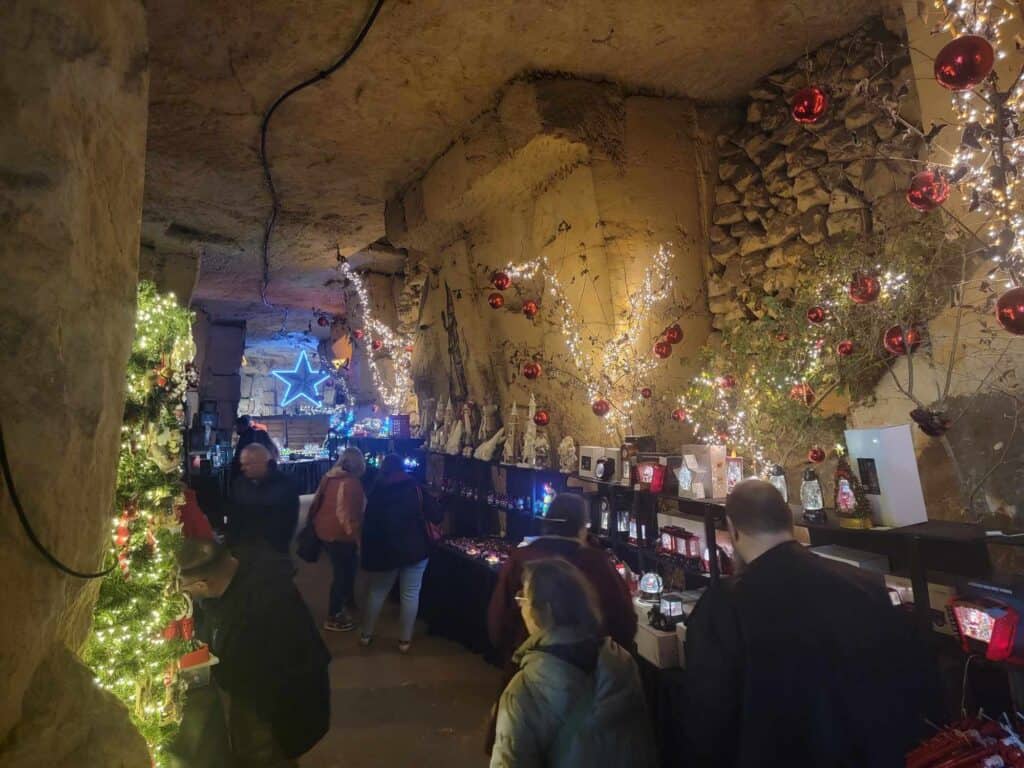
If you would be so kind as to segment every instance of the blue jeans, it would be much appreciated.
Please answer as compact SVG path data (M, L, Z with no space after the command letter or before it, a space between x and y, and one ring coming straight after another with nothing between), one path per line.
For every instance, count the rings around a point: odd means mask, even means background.
M411 642L419 604L419 598L424 572L428 563L428 558L417 563L394 570L366 572L367 582L367 597L362 622L362 635L368 637L373 636L376 623L384 603L397 578L399 579L400 603L399 640L403 642Z

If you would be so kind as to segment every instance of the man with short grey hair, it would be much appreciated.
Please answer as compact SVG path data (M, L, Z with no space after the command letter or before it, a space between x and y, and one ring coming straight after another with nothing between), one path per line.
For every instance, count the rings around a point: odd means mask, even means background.
M244 447L240 457L241 474L232 483L227 526L227 541L234 551L244 556L266 549L286 556L298 522L299 495L292 480L277 468L269 451L262 445L254 443Z

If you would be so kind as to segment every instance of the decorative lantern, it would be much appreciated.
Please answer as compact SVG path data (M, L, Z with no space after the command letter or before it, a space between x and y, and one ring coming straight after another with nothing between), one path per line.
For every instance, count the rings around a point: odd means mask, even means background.
M875 301L879 297L881 287L878 278L872 275L859 273L855 273L848 287L848 293L852 301L857 304L867 304Z
M844 357L851 355L854 351L854 344L852 340L847 339L839 342L836 347L837 354Z
M897 325L890 328L884 333L883 340L883 347L891 354L897 356L907 354L908 350L912 352L920 346L921 340L921 334L915 327L909 327L904 334L904 330L901 326Z
M809 450L807 456L809 462L816 463L820 463L824 461L826 457L826 452L819 446L814 446Z
M999 323L1004 329L1013 334L1018 335L1024 334L1024 287L1015 287L1006 291L998 298L996 306L996 316Z
M823 494L820 482L817 475L813 469L809 467L804 471L800 494L804 520L808 522L819 523L824 523L826 518L824 509Z
M662 359L668 358L672 353L672 346L667 340L660 340L655 343L653 350L656 357Z
M820 306L813 306L807 310L806 316L808 321L814 324L821 324L826 320L827 314L825 309Z
M927 213L939 207L948 199L950 192L950 184L944 175L937 171L925 170L916 174L912 179L906 194L907 203L916 210Z
M809 406L813 404L815 395L813 388L809 383L798 383L793 385L789 393L790 399L800 401Z
M604 418L610 411L611 405L606 399L600 398L592 402L592 410L595 415Z
M511 284L511 278L506 272L497 271L492 274L491 281L492 284L497 290L502 291L506 290Z
M536 380L542 373L542 367L539 363L532 361L523 364L522 370L524 377L530 380Z
M682 423L686 421L688 417L688 414L686 410L682 408L678 408L673 411L671 415L673 420Z
M683 339L684 335L680 325L677 323L665 329L663 336L665 340L674 345L680 343Z
M829 99L825 90L818 86L808 86L796 92L791 100L791 115L796 122L803 124L815 124L826 114L829 104Z
M538 426L543 427L548 425L550 420L549 411L541 409L534 414L534 423Z
M537 315L539 311L538 303L534 300L527 300L523 302L522 311L525 317L532 320Z
M993 47L985 37L974 35L964 35L953 40L944 46L936 57L934 63L934 75L937 82L943 87L953 91L969 90L982 82L992 70L995 59Z
M489 305L494 309L499 309L503 307L505 303L505 298L500 292L492 292L488 298Z
M769 483L779 491L784 500L788 502L788 486L784 469L781 465L775 464L770 470L768 478Z

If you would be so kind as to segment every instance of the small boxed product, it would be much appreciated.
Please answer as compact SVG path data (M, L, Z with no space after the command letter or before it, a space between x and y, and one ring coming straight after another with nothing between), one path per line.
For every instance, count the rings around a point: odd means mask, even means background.
M678 483L678 474L682 461L682 456L651 454L640 454L636 466L636 482L640 489L656 494L665 493L676 494Z
M179 674L186 687L190 689L204 687L210 683L212 671L212 667L219 663L219 659L210 653L208 646L202 645L197 650L187 653L180 657L178 662Z
M726 449L724 445L702 444L684 444L681 451L682 463L679 474L679 497L701 499L707 498L722 499L728 495Z

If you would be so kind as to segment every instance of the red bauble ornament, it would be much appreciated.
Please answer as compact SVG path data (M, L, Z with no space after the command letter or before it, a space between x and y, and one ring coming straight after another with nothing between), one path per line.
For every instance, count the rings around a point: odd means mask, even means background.
M365 335L364 329L354 329L352 336L357 340L362 340Z
M653 393L651 387L645 387L641 389L641 396L645 399L651 398Z
M672 353L672 344L665 340L660 340L654 344L653 353L660 359L668 358Z
M527 300L523 302L522 310L523 314L529 319L533 319L539 312L539 308L538 303L534 300Z
M683 339L684 335L680 325L677 323L665 329L663 333L663 338L671 344L674 345L680 343Z
M998 321L1003 328L1013 334L1018 335L1024 334L1024 287L1016 287L1006 291L998 298L996 306L996 316Z
M505 298L501 293L493 292L488 297L488 304L494 309L499 309L503 307L505 303Z
M813 306L807 310L806 316L808 321L814 324L821 324L826 320L827 314L825 308L818 306Z
M809 124L817 123L825 114L829 105L829 99L827 94L820 86L809 86L798 91L791 100L791 114L796 123Z
M500 291L505 291L511 284L511 277L506 273L498 271L492 273L491 282L494 287Z
M861 273L855 273L848 287L848 293L852 301L857 304L867 304L873 302L879 297L881 288L879 280L875 276Z
M536 425L542 427L547 426L550 420L550 416L547 410L541 409L536 412L533 420Z
M995 59L993 47L985 37L974 35L964 35L953 40L944 46L934 60L934 77L941 86L953 91L969 90L983 81L992 70Z
M807 405L813 404L815 395L812 385L805 383L797 383L791 389L789 395L790 398L797 401L801 401Z
M530 361L524 364L522 368L522 372L525 378L532 380L537 379L542 373L542 367L539 363Z
M913 327L908 328L904 335L904 330L901 326L897 325L890 328L884 333L883 340L883 346L890 354L898 356L907 354L908 346L910 351L914 351L920 346L921 340L921 334L919 330Z
M820 463L824 461L826 457L826 451L820 447L816 446L809 449L807 456L809 462L816 463Z
M836 347L837 354L844 357L852 354L854 350L854 345L853 341L848 339L839 342Z
M592 410L595 415L603 418L610 412L611 406L609 402L603 398L599 398L592 402Z
M321 327L325 327L330 323L327 317L320 315L317 320L317 324Z
M715 382L718 387L723 390L732 390L736 385L736 380L734 376L730 374L726 374L715 379Z
M384 343L379 339L374 339L371 344L373 351L377 351L381 349Z
M950 187L946 178L939 171L926 170L918 173L914 176L906 194L906 198L911 207L922 212L929 212L941 206L949 197Z
M686 410L682 408L678 408L673 411L671 415L672 419L676 421L681 423L686 421L688 417L688 414Z
M414 352L414 345L410 344L404 347L405 352L410 353Z
M775 335L776 340L780 342L784 342L788 341L790 337L789 337L788 333L784 332L780 332Z
M167 378L163 376L158 376L156 380L158 386L162 388L167 386L168 382Z

